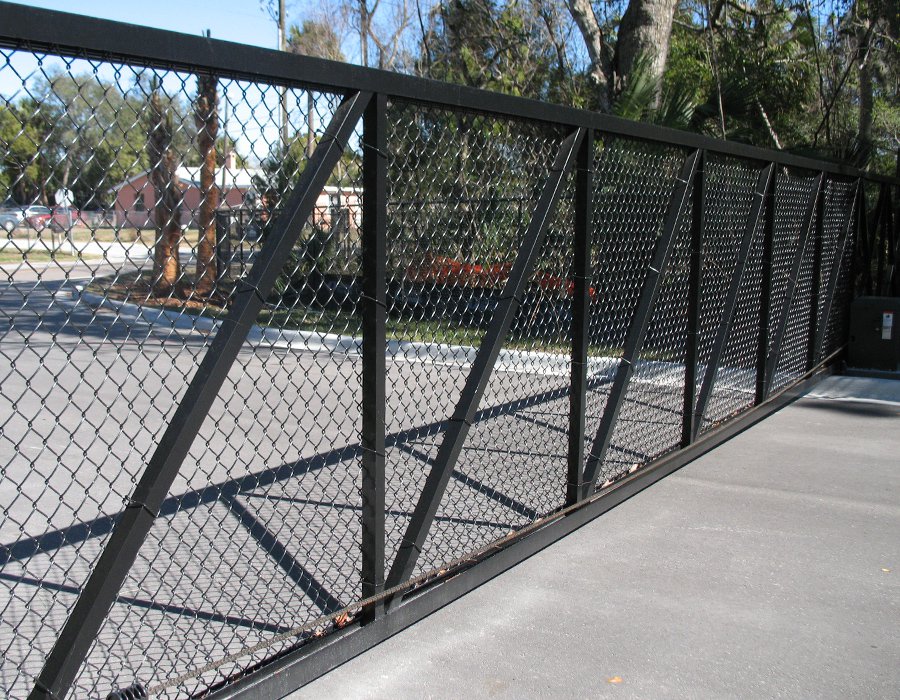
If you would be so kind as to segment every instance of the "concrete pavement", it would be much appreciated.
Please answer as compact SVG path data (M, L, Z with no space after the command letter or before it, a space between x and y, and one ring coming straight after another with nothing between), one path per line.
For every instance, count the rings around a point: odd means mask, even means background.
M477 590L290 696L291 700L331 698L895 698L900 697L900 382L839 377L827 380L802 399Z

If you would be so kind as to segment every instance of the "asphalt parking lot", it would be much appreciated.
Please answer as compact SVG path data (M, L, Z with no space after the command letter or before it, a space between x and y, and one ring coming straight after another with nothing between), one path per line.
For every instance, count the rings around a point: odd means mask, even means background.
M208 684L285 646L275 636L354 602L360 592L360 357L352 352L329 351L287 337L273 344L245 344L189 455L77 681L82 691L127 685L136 680L150 687L180 675L196 673ZM23 695L54 641L210 339L209 329L185 314L175 323L152 322L110 306L95 308L77 294L81 281L114 271L102 262L69 268L17 269L0 291L0 312L9 322L0 347L8 365L3 378L1 449L6 487L0 494L4 517L0 526L0 694ZM569 368L545 353L514 354L494 372L415 572L420 574L479 548L561 506L565 490ZM393 557L470 367L467 360L446 361L414 352L387 358L387 425L386 556ZM650 360L639 367L620 417L601 480L648 461L679 443L684 370L680 365ZM721 373L709 412L720 418L751 400L753 379L732 368ZM615 364L598 358L589 374L586 449L598 425ZM233 663L203 672L203 666L228 654L244 654ZM181 691L203 686L190 679Z

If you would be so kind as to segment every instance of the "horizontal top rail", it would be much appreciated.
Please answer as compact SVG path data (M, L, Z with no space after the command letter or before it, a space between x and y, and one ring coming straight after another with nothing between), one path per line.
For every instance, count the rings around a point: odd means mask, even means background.
M349 93L364 90L383 93L391 97L430 104L471 110L574 127L592 128L604 133L758 161L899 185L900 179L867 173L840 163L815 159L593 112L454 84L252 46L57 11L41 9L0 1L0 47L23 48L68 56L94 58L106 61L139 62L152 67L181 69L191 72L209 72L293 85L331 92Z

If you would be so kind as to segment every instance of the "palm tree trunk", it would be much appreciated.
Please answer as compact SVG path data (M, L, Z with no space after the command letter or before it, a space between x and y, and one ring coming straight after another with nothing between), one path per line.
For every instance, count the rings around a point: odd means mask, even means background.
M172 144L172 129L171 118L166 115L157 90L153 89L150 99L150 126L148 136L148 151L151 167L150 179L155 193L155 207L156 239L154 253L154 268L153 291L156 296L168 296L174 292L180 276L179 244L181 236L180 221L181 192L176 171L177 163Z
M214 76L198 76L198 96L195 111L195 121L198 129L197 142L202 161L200 171L200 190L201 198L198 219L199 224L196 269L196 291L200 296L207 297L214 291L216 283L215 248L216 242L215 212L219 205L219 191L215 182L216 158L216 141L218 134L218 114L217 81Z

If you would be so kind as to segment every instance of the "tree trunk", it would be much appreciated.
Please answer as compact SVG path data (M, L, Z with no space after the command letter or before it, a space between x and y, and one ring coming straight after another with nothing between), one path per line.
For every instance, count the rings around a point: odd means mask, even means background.
M198 131L197 142L202 161L200 171L200 192L201 196L198 219L198 238L196 272L196 292L201 296L207 297L215 290L216 280L215 249L216 239L215 212L219 205L219 191L215 182L216 160L216 141L218 134L218 112L217 79L212 76L198 76L198 94L195 112L195 120Z
M367 0L359 0L359 21L360 25L359 30L360 40L361 62L364 67L368 67L368 47L369 25L369 13L367 4Z
M591 64L590 76L598 88L598 104L600 111L609 112L611 107L610 96L610 73L607 47L603 39L603 35L593 10L590 0L566 0L569 11L581 34L585 44Z
M861 166L866 163L871 155L873 143L873 128L874 92L873 82L872 59L870 52L870 27L873 20L869 18L861 18L857 31L858 42L857 55L859 90L858 139L860 149L859 154Z
M674 12L677 5L676 0L630 0L619 27L614 64L615 68L615 90L619 93L626 83L639 57L645 56L649 64L650 76L657 84L661 83L666 64Z
M179 245L181 236L180 221L181 192L176 171L177 161L172 145L172 120L166 115L157 90L152 91L150 101L150 112L151 118L148 139L148 151L151 167L150 179L155 192L155 207L156 239L154 253L154 268L153 291L156 296L166 296L172 294L180 277Z

